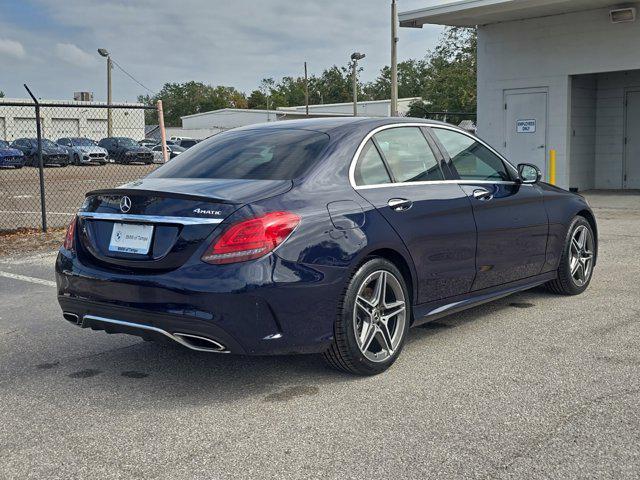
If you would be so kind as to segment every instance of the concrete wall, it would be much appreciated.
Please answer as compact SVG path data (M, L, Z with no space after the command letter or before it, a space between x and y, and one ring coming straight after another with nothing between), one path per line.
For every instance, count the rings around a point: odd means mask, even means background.
M623 24L610 24L607 8L576 13L489 25L480 27L478 38L478 133L499 150L504 151L505 134L503 96L504 89L544 87L548 89L547 151L552 148L557 150L557 184L565 188L570 186L569 158L571 149L570 114L571 94L570 75L608 72L637 69L640 64L640 49L635 47L640 44L640 21ZM585 173L579 173L575 178L580 179ZM599 150L598 160L604 158Z
M580 190L594 189L595 185L596 132L597 80L595 75L585 75L571 77L571 123L570 160L569 164L570 176L569 185Z
M617 189L622 187L624 147L625 107L625 92L631 88L640 89L640 70L625 72L616 72L597 75L597 125L595 174L596 178L595 187L602 189Z

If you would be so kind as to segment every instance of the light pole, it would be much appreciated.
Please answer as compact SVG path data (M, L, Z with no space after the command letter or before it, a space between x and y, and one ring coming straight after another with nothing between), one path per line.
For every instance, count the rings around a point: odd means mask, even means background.
M398 82L397 59L397 44L398 40L397 29L397 7L396 0L392 0L391 9L391 96L390 115L393 117L398 116Z
M112 137L112 114L111 110L112 96L112 91L111 72L112 68L110 55L108 51L103 48L99 48L98 51L99 54L107 59L107 123L108 137Z
M357 116L357 61L364 59L366 55L358 52L354 52L351 56L352 64L352 71L353 93L353 117Z

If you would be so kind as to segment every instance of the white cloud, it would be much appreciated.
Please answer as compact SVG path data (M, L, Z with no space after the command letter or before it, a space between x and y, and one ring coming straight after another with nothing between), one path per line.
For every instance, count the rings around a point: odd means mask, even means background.
M0 55L5 55L17 58L23 58L25 55L25 50L23 46L20 42L13 40L8 39L0 38Z
M74 44L70 43L57 43L55 49L56 55L62 60L71 64L82 67L95 65L97 62L96 58L78 47Z
M5 37L20 39L30 55L8 69L0 68L0 84L7 95L23 95L22 83L27 82L44 98L66 98L74 91L94 91L97 99L105 99L105 62L95 51L100 47L108 49L113 59L144 84L156 92L166 82L200 81L214 85L230 85L248 93L259 85L262 78L302 75L304 61L308 62L310 74L318 74L334 64L345 66L352 51L366 52L361 79L367 81L374 79L382 66L389 64L389 0L268 0L235 0L228 2L205 0L140 0L133 2L110 0L33 0L31 5L37 5L45 18L43 28L35 29L28 19L9 22L0 14L0 30ZM400 29L399 59L421 58L434 44L442 28L432 26L422 29ZM113 95L119 101L129 101L147 92L116 68L113 72ZM401 11L422 7L428 0L401 0ZM57 61L49 61L53 54Z

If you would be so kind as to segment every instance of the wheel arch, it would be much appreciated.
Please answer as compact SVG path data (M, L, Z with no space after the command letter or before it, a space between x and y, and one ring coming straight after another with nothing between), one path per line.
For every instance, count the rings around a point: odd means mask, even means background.
M598 252L598 234L597 225L595 217L591 211L587 209L584 209L576 213L576 217L577 216L583 217L590 225L593 231L594 235L595 252L594 253L594 267L597 262Z
M368 252L364 260L360 264L364 263L368 259L376 257L386 259L397 267L403 276L409 293L411 306L413 305L417 297L416 293L417 283L414 272L405 256L396 250L388 247L383 247ZM413 318L411 318L411 323L413 323Z

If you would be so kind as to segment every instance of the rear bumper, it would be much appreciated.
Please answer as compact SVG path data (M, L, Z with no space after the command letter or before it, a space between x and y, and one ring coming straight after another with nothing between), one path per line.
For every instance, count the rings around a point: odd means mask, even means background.
M284 261L273 255L252 262L217 266L194 262L173 271L154 274L133 274L81 264L77 257L62 249L55 264L59 303L63 311L80 326L115 333L127 333L155 339L176 340L169 335L182 334L193 335L218 342L230 353L260 355L323 352L331 343L338 300L348 273L343 269L334 267L321 269ZM99 321L95 317L114 321Z

